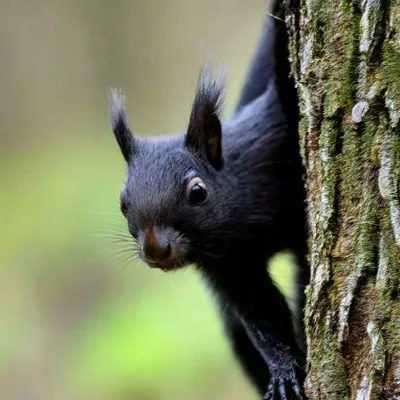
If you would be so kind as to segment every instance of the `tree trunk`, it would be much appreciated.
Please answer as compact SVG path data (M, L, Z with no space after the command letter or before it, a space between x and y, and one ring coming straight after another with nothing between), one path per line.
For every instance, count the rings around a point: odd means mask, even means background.
M310 232L310 248L311 282L307 290L306 325L308 344L309 371L306 386L311 399L332 400L400 399L400 130L400 0L287 0L286 21L289 30L292 68L298 87L301 112L300 133L302 154L305 166Z

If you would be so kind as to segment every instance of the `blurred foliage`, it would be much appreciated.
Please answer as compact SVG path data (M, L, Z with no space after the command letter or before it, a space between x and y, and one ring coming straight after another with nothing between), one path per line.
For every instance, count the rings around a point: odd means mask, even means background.
M229 351L213 302L197 275L190 270L168 275L148 269L142 263L129 263L119 242L113 243L119 232L125 232L125 222L118 212L119 191L126 168L109 132L106 88L112 85L124 87L127 92L130 118L136 131L153 134L183 129L187 120L199 69L206 56L229 70L228 113L232 108L260 27L265 3L260 0L214 0L187 2L181 0L86 2L39 1L21 2L6 0L1 3L0 26L1 85L0 100L0 222L0 272L0 399L25 399L106 399L110 400L249 399L256 398ZM286 291L290 289L290 272L285 261L279 257L273 267Z

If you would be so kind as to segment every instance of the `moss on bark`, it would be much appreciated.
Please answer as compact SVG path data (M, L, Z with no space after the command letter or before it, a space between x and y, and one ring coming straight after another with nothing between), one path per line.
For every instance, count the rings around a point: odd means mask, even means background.
M306 327L307 331L309 371L307 388L311 398L321 400L350 399L363 400L400 398L400 101L400 3L395 0L289 0L286 17L290 38L292 70L298 85L301 114L300 128L302 157L305 163L311 243L310 249L311 283L307 290Z

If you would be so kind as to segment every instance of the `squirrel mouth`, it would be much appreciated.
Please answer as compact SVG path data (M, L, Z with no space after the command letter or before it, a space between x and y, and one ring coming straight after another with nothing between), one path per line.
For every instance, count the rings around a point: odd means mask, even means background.
M156 269L159 269L165 272L171 271L179 268L183 266L185 263L182 259L178 259L178 258L174 256L171 256L165 259L159 260L157 260L149 259L145 257L143 257L143 261L145 261L149 267Z
M175 265L175 263L174 262L170 262L152 261L148 261L149 265L155 268L160 268L158 269L165 270L172 269Z
M145 260L148 265L152 268L156 268L161 270L164 272L168 272L177 269L182 266L183 266L183 263L179 262L176 261L178 260L165 261L167 260L159 261L155 261Z

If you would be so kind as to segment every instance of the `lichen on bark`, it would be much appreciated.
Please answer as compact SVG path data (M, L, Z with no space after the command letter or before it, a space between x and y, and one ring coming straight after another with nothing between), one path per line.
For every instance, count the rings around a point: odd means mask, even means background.
M400 3L395 0L287 0L286 21L290 38L292 72L297 83L301 112L300 131L301 151L305 167L310 233L310 252L311 282L307 290L306 322L309 372L306 385L311 399L350 399L363 400L400 398L400 128Z

